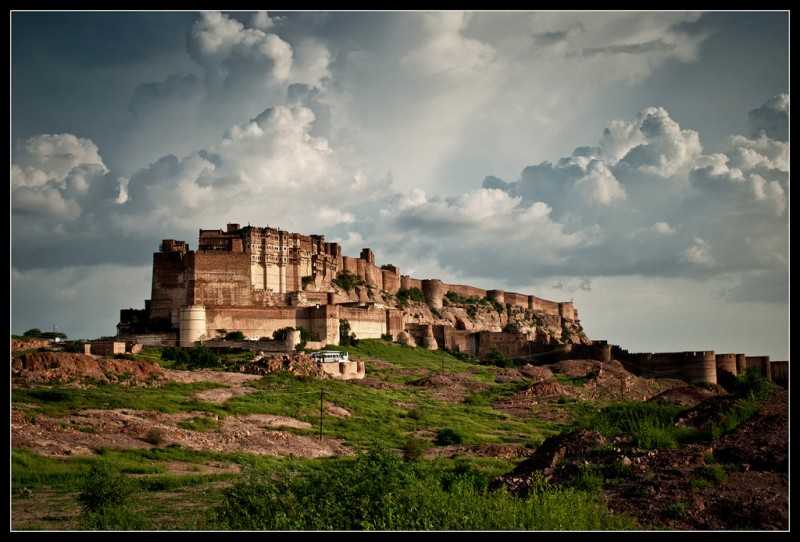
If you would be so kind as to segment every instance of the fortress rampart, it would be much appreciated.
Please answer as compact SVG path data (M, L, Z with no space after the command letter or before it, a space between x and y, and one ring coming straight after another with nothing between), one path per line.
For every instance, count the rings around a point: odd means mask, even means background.
M150 299L145 300L145 310L124 309L120 313L119 335L178 332L180 344L186 345L220 336L221 331L241 331L249 338L269 337L275 330L285 327L306 327L320 340L337 345L339 320L347 320L358 338L372 338L387 334L395 336L404 330L403 311L374 304L371 291L394 295L400 290L420 289L432 310L441 310L448 291L467 298L492 298L498 303L559 317L563 321L577 321L577 314L571 303L559 303L520 293L481 289L466 285L449 285L437 279L421 279L401 274L396 266L387 264L377 267L373 250L365 247L357 258L343 255L339 244L328 242L320 235L305 235L268 227L243 226L231 223L224 229L199 229L197 251L190 251L185 241L164 239L154 256ZM333 281L342 273L351 273L365 286L346 293L334 287ZM498 341L498 348L512 352L508 339L484 339L484 343ZM444 336L442 331L436 342L456 341L455 335ZM476 338L472 346L481 344Z

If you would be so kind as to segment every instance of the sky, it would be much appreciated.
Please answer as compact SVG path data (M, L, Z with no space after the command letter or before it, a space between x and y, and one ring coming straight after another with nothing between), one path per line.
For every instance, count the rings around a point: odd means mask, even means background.
M13 13L11 19L12 130L11 153L12 332L55 327L73 337L88 338L115 334L120 308L141 308L150 294L152 256L162 238L183 239L196 249L198 229L223 228L229 221L324 235L351 256L372 247L378 263L395 263L403 274L575 301L586 334L638 351L716 350L788 359L789 89L788 13L782 12L257 12Z

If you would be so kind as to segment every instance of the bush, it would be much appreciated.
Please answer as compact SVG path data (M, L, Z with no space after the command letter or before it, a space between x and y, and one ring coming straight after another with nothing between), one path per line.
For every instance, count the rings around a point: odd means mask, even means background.
M92 466L86 478L82 484L78 499L84 512L97 512L107 508L119 506L125 503L129 496L133 493L134 487L131 481L110 466L104 461L99 461Z
M402 306L406 306L410 300L411 301L421 303L425 303L425 298L423 292L419 288L413 287L409 289L401 289L397 292L396 296L398 303Z
M230 332L225 335L225 340L238 341L244 341L245 339L245 335L240 331L232 331L234 332Z
M422 458L425 452L428 448L428 444L425 440L417 438L409 438L405 443L403 447L403 458L409 461L416 461Z
M492 350L485 358L484 363L494 365L498 367L507 368L514 367L514 363L512 359L506 357L502 354L496 350Z
M74 353L84 353L84 348L82 343L75 341L64 343L63 347L65 352Z
M766 400L774 387L760 372L758 368L750 367L741 375L737 377L734 386L734 390L736 394L742 397L749 398L759 401Z
M41 337L42 333L40 329L36 328L33 328L28 330L23 333L23 336L27 338L37 338Z
M381 337L382 340L390 342L393 342L393 338L391 334L382 334Z
M153 428L145 435L144 440L149 443L156 446L163 444L165 440L163 434L161 430L157 428Z
M438 432L435 440L435 444L441 446L462 444L464 438L456 431L450 428L443 428Z
M359 342L355 334L356 333L351 333L351 328L348 320L344 319L340 319L340 346L357 346Z
M162 349L161 354L161 360L174 361L177 363L188 363L189 359L189 355L186 349L179 347L175 347L169 346Z
M347 270L343 270L337 274L337 277L332 280L332 283L349 293L357 286L362 286L365 284L364 280Z
M520 327L518 323L519 322L508 322L506 325L502 330L505 333L513 333L517 334L520 333Z

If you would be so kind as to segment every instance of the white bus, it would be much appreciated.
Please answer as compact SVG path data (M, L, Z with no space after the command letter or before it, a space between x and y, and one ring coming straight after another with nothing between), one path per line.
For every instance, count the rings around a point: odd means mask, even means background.
M342 361L347 362L349 361L349 356L348 352L343 352L327 350L311 353L311 357L319 363L337 363Z

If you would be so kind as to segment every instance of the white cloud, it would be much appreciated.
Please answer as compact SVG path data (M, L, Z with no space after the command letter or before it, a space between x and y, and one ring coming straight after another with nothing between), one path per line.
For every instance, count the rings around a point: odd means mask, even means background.
M23 142L11 167L12 211L38 215L46 220L74 219L81 215L81 200L87 195L93 183L104 176L108 171L100 155L97 146L90 140L66 133L62 134L44 134L32 137Z
M676 231L669 223L665 222L656 222L652 227L652 231L661 235L672 235L676 233Z
M253 16L251 20L251 26L252 26L261 30L268 30L272 28L275 24L273 20L269 15L267 11L257 11Z
M700 238L695 238L690 246L685 250L684 255L685 259L691 264L703 266L714 266L715 261L711 254L710 247L707 242Z
M464 32L472 15L459 11L427 12L421 15L422 25L427 35L422 44L404 56L400 62L427 76L445 75L449 77L458 77L483 72L495 58L495 51L491 46L478 40L465 37Z
M615 177L612 171L601 160L594 160L588 165L586 175L576 181L575 187L581 195L588 206L598 205L607 206L616 201L621 201L626 199L626 193L623 187Z

